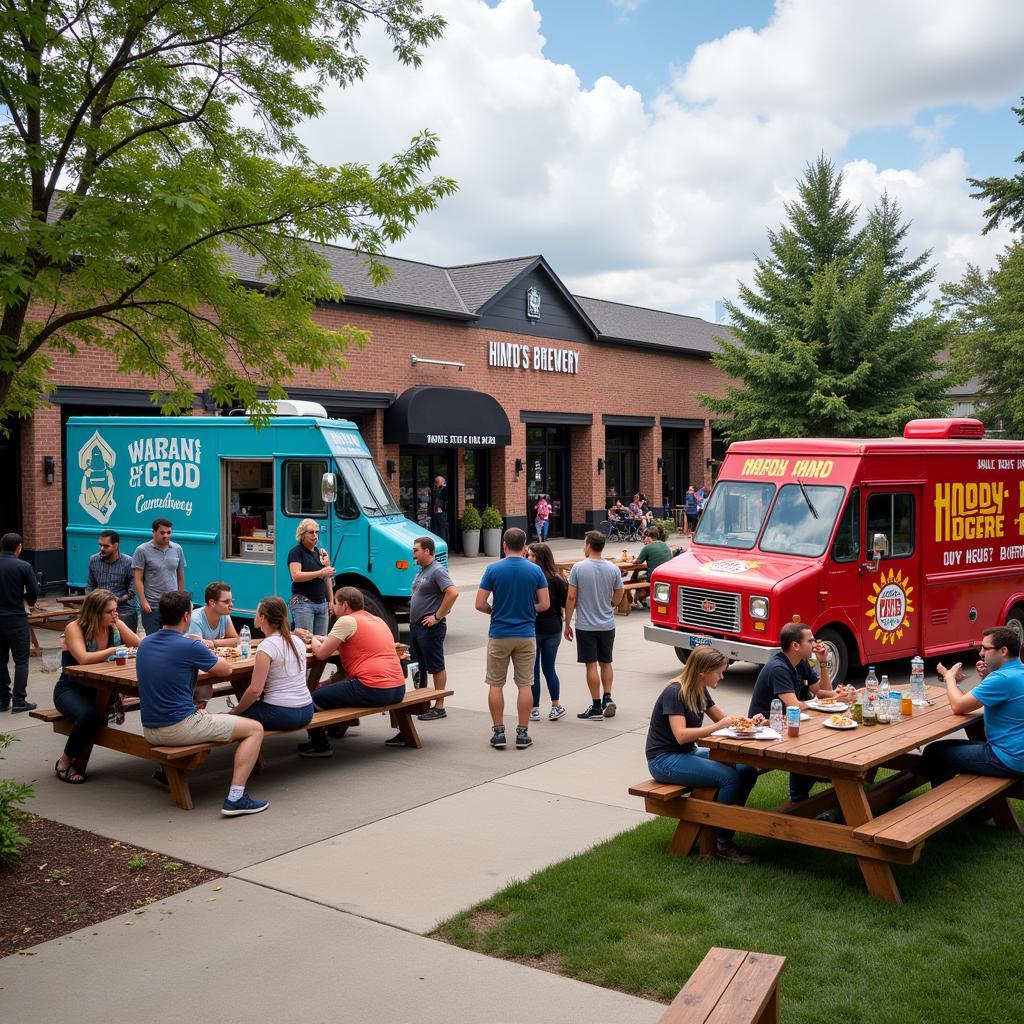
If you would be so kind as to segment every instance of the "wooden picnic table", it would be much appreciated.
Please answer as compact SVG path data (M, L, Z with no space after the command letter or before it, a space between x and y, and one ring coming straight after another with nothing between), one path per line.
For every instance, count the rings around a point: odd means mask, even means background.
M36 657L41 655L41 648L34 630L38 628L56 631L62 631L67 624L77 618L77 610L53 604L38 604L28 609L27 616L30 634L30 655Z
M63 606L76 609L80 608L87 596L86 594L75 594L73 595L67 595L56 597L56 601Z
M931 706L915 708L913 715L893 724L839 731L822 725L828 714L811 711L812 719L801 723L799 737L775 742L740 740L717 736L703 737L698 743L710 749L710 759L730 764L746 763L762 770L777 769L814 776L831 782L833 788L801 802L766 810L719 804L710 799L680 799L670 815L690 824L694 839L702 826L728 828L856 856L869 893L896 904L902 901L890 866L917 862L926 837L983 803L1002 828L1022 830L1006 798L1022 788L1012 780L963 775L944 785L926 791L888 812L884 809L925 782L920 756L912 750L965 728L974 737L984 736L981 714L964 716L952 713L944 687L929 687L927 693ZM817 815L839 804L845 824L816 820ZM897 772L873 787L877 771L885 767Z

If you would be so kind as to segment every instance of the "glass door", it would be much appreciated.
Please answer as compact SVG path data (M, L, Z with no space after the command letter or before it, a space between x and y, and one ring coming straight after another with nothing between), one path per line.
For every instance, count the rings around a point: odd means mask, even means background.
M454 544L458 531L456 527L456 497L457 489L454 477L454 459L452 450L438 451L427 449L402 448L399 461L399 501L403 514L426 530L430 530L435 478L444 477L447 483L447 516L449 545Z
M546 494L552 510L549 520L549 538L566 536L570 507L567 452L568 446L567 428L558 426L536 427L527 426L527 446L526 453L527 513L529 521L529 532L533 532L534 511L541 494Z

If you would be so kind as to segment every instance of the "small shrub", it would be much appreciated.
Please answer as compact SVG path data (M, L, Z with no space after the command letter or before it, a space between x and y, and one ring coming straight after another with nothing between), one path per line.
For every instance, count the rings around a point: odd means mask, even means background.
M652 524L659 528L662 540L667 540L676 529L675 523L673 519L655 519Z
M466 506L460 521L461 527L464 531L473 531L481 529L481 515L479 511L475 506L470 504Z
M85 913L90 909L88 904L82 903L75 907L64 910L62 916L64 921L70 921L81 914Z
M500 512L495 506L487 506L484 510L481 519L482 529L501 529L503 525L503 520Z
M63 867L52 870L47 879L49 881L53 881L58 882L67 879L71 874L73 870L69 867Z
M162 869L166 872L175 872L179 871L183 868L183 864L179 862L175 862L171 861L164 864Z
M30 841L21 834L18 824L25 816L16 805L25 803L35 795L34 790L31 786L18 783L12 779L0 779L0 866L12 863L20 859L23 849ZM2 733L0 737L0 750L6 749L17 737L11 734Z
M141 870L146 867L146 860L144 855L140 854L135 854L130 857L127 866L129 871L133 872Z

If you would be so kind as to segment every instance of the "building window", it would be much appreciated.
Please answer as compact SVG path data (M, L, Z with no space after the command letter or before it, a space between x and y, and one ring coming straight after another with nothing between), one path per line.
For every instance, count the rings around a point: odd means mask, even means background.
M610 508L616 500L621 500L625 505L639 489L639 455L640 445L638 428L624 427L608 427L606 431L605 479L606 495L606 505Z

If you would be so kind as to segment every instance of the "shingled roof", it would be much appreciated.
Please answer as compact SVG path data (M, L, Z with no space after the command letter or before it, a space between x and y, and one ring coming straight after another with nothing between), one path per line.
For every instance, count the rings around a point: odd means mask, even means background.
M710 354L719 350L715 337L729 332L730 328L695 317L576 295L575 299L598 327L602 341L625 341L635 344L675 348L683 351Z

